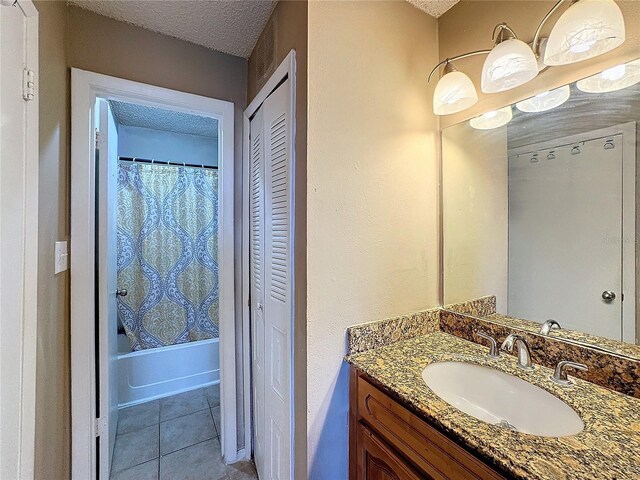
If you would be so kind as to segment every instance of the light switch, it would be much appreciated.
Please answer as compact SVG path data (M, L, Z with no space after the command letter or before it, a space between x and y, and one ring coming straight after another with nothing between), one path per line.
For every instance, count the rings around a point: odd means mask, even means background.
M68 269L68 260L67 241L59 241L55 243L55 275Z

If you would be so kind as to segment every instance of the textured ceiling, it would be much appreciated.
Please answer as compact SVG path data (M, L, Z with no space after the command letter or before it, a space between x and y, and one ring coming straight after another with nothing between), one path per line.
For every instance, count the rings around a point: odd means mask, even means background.
M276 0L70 0L70 3L111 18L133 24L149 30L181 39L215 50L241 57L248 58L276 3Z
M435 18L439 17L456 4L460 0L407 0L407 1Z
M212 138L217 138L218 134L218 121L215 119L151 107L133 104L114 101L110 101L111 108L115 118L120 125L142 127L157 130L202 136Z

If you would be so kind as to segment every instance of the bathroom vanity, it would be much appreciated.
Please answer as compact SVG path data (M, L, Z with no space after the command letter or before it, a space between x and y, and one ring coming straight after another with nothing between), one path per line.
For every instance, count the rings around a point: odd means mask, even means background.
M350 355L346 358L350 365L350 479L491 479L512 478L532 480L581 479L640 479L640 400L578 379L571 379L567 387L551 381L554 370L537 365L530 371L522 370L513 355L503 355L498 359L488 358L486 347L440 331L433 331L415 337ZM583 423L578 433L568 430L569 435L549 436L527 433L527 429L510 418L527 417L532 425L546 422L545 410L533 411L534 404L523 398L521 410L505 410L505 416L517 426L504 422L489 423L465 413L442 399L426 384L423 375L427 366L447 362L460 362L515 377L554 397L576 413ZM497 399L511 395L511 389L506 386L502 389L491 387ZM549 425L558 425L556 418Z

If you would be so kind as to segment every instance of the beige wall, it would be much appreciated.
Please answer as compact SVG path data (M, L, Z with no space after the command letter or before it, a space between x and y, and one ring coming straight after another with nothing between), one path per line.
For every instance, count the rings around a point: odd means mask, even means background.
M296 128L295 151L295 243L294 247L295 295L294 377L295 381L294 399L296 420L294 433L295 451L295 478L304 478L306 474L306 438L307 434L306 415L306 331L306 242L307 142L307 28L308 2L299 0L280 0L272 15L277 16L276 31L276 58L275 67L280 64L292 49L296 51ZM248 78L247 87L248 103L252 101L262 86L257 82L255 70L256 57L255 48L248 62ZM260 36L256 48L265 40L264 35Z
M53 245L55 240L68 238L70 173L69 166L69 66L187 92L234 102L236 106L236 188L239 193L241 186L241 114L246 104L247 87L246 83L247 63L244 59L212 51L194 44L154 33L73 7L67 7L64 1L42 1L36 3L40 14L40 147L39 264L39 292L36 427L36 478L57 480L70 477L70 393L69 286L68 273L53 276ZM241 216L241 198L238 194L235 204L236 216ZM240 225L238 221L236 236L239 249ZM237 271L240 264L237 256Z
M520 87L498 94L482 94L480 87L480 80L482 68L486 56L478 56L456 62L456 66L473 80L478 92L479 102L473 107L458 114L443 116L441 120L442 128L504 105L510 104L546 90L560 86L599 72L608 67L640 57L640 0L617 0L625 18L626 40L623 45L604 55L579 63L558 67L552 67L542 72L532 81ZM438 21L439 35L439 57L442 59L469 51L492 47L491 36L494 26L504 20L513 28L520 39L530 42L540 21L554 4L556 0L509 0L505 1L485 0L463 0L443 15ZM545 26L542 36L547 37L560 14L556 14Z
M431 88L425 81L431 67L437 60L437 21L405 2L388 1L370 2L309 2L309 48L307 206L307 267L308 445L309 479L338 479L347 477L347 427L348 393L347 367L342 358L345 352L345 328L350 325L415 311L438 304L439 263L438 256L438 200L437 121L431 110Z
M213 51L195 44L152 32L75 7L68 7L68 20L69 66L190 93L231 101L237 104L237 114L241 113L246 102L246 59ZM236 149L241 152L241 142Z
M67 71L65 3L61 2L40 1L35 4L39 11L40 79L38 83L40 119L39 203L38 300L37 374L36 387L36 443L35 474L37 479L64 479L70 476L70 450L69 301L69 274L65 272L54 276L54 241L68 239L69 225L69 157L68 152L69 76Z
M507 126L491 130L475 130L465 122L442 131L443 185L443 229L444 303L449 304L461 302L488 295L497 295L497 311L506 314L508 278L508 174L507 151Z

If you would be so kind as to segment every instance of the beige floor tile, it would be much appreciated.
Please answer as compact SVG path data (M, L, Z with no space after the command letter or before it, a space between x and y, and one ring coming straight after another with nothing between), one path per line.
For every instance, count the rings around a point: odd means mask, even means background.
M158 399L153 401L118 410L118 423L117 430L118 434L122 434L127 433L159 423L159 403Z
M119 472L114 473L110 477L111 480L158 480L159 466L159 461L157 458L150 461Z
M164 398L160 400L160 421L163 421L192 413L209 407L208 402L205 396L203 389L199 389L187 392Z
M159 425L155 425L117 436L114 451L112 465L112 471L118 472L143 463L156 458L159 456Z
M219 443L217 439L212 439L175 452L160 458L160 480L219 480L226 477L226 467L221 456Z
M216 437L216 433L210 411L207 409L160 423L160 451L162 455L170 453L175 451L195 444Z
M220 405L220 383L215 385L211 385L204 388L205 395L211 408L216 407Z

